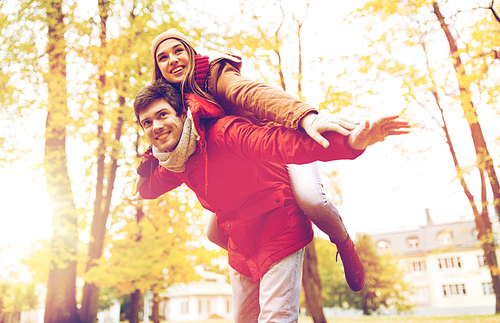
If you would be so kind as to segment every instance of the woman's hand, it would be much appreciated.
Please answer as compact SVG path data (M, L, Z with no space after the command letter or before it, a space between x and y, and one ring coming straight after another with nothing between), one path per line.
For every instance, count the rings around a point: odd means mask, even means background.
M320 144L325 148L328 148L329 144L328 140L321 135L323 132L330 131L334 131L339 133L345 136L349 135L351 131L359 124L351 120L340 118L335 117L332 115L321 115L310 112L305 116L301 119L299 124L306 132L310 137Z
M384 141L386 137L394 135L400 135L410 133L406 129L410 128L409 122L401 119L400 120L398 114L393 116L388 116L379 118L372 122L367 120L363 123L357 126L349 135L349 146L354 149L358 150L362 150L375 143L378 142Z

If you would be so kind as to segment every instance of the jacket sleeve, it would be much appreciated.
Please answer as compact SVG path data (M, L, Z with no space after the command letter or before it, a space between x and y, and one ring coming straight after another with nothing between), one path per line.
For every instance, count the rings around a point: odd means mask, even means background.
M155 158L150 158L143 156L142 155L140 163L137 169L137 174L142 177L150 177L151 175L158 166L159 164L158 160Z
M311 138L302 130L292 130L280 126L270 127L261 127L254 125L246 119L232 116L220 119L209 131L215 131L217 149L221 149L242 158L256 161L286 164L304 164L316 161L328 161L346 159L354 159L362 154L365 150L356 150L349 147L347 143L348 137L342 135L336 132L326 132L322 134L331 142L329 147L325 148L316 142Z
M171 172L160 166L158 166L151 172L151 176L143 183L139 189L139 193L142 198L147 199L155 199L160 196L167 192L176 188L184 182L176 176Z
M220 60L211 66L207 82L207 90L224 109L226 114L243 116L248 117L253 114L262 121L271 121L283 125L288 128L297 129L299 125L299 121L309 112L317 113L317 110L308 104L303 102L286 92L272 87L264 83L253 81L241 75L239 69L225 60Z

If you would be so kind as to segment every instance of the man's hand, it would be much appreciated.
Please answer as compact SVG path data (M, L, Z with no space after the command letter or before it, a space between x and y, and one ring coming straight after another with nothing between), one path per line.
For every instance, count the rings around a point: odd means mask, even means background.
M334 131L339 133L345 136L349 135L351 131L355 128L358 123L354 122L350 120L340 118L336 118L331 115L322 115L316 114L311 112L305 116L300 120L299 124L306 132L310 137L320 144L325 148L329 147L329 141L320 134L327 131Z
M132 202L136 202L139 201L143 199L140 195L139 193L139 189L147 180L148 179L140 176L137 177L134 190L132 194L134 194L128 199Z
M404 129L410 128L409 122L401 119L397 120L400 117L396 115L392 116L382 117L377 119L371 123L367 120L363 123L357 126L349 135L349 144L351 148L358 150L362 150L377 142L383 141L387 136L407 134L409 131Z
M136 203L134 202L137 202L141 200L143 200L143 198L141 197L139 192L133 192L133 195L127 199L134 204Z

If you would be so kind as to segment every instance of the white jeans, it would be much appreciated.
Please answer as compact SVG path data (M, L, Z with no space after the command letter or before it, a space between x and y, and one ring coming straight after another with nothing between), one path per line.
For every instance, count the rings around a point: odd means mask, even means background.
M242 275L230 267L229 269L233 296L233 309L234 323L251 323L255 322L262 323L274 322L285 323L298 322L299 308L302 274L302 267L304 256L304 248L272 265L263 277L258 282L254 282L253 278Z
M301 165L289 164L287 166L290 179L295 198L299 206L309 219L321 230L327 234L332 242L336 243L344 241L347 237L347 232L337 209L333 203L326 195L323 188L317 163L310 163Z

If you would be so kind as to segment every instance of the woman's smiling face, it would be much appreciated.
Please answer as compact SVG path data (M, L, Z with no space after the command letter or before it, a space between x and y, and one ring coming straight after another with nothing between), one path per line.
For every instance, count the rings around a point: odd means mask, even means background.
M173 38L169 38L158 45L156 52L156 62L161 73L167 81L173 84L180 84L185 78L189 68L190 59L189 54L182 43L178 40Z

